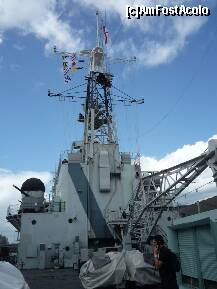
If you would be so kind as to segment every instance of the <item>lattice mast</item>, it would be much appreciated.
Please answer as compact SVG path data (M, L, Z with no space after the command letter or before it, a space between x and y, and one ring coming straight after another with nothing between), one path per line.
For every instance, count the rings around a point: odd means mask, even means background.
M100 13L96 12L97 30L97 35L96 46L90 53L89 70L87 80L87 91L85 103L84 108L84 143L87 149L86 153L90 159L93 155L93 146L94 142L103 143L117 143L117 137L116 137L114 124L112 120L112 107L111 92L112 76L106 69L104 48L102 42L100 38L101 35L99 25L99 14Z
M84 144L83 157L86 162L93 157L93 149L94 143L109 144L114 143L118 143L115 123L112 114L112 103L115 101L127 105L144 103L144 98L135 98L130 96L112 85L113 75L108 71L107 63L133 63L137 60L135 56L128 59L126 58L114 58L108 57L105 52L105 47L108 41L108 32L102 23L98 10L96 13L96 44L95 48L73 52L68 52L60 51L54 46L54 52L62 56L63 62L63 67L65 82L67 83L72 80L68 72L82 69L83 67L68 66L67 60L71 58L72 62L79 57L86 57L88 61L86 84L78 85L60 92L52 92L49 88L48 93L48 97L56 97L60 100L68 100L75 102L80 99L84 99L84 112L79 114L79 118L78 121L84 123L84 129L83 140ZM81 96L77 95L75 89L79 88L84 85L86 85L86 94ZM116 94L112 94L111 87L117 91ZM78 62L84 62L84 60L78 60Z

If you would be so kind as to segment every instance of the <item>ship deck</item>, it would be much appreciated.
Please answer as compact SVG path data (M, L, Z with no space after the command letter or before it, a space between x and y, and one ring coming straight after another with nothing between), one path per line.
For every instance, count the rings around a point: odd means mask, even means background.
M31 289L84 289L80 281L78 273L70 269L53 269L41 270L37 270L31 269L33 270L21 270L24 276L26 281Z
M76 272L70 269L48 269L46 270L22 270L22 272L24 276L26 281L31 289L84 289L80 281L78 272ZM156 286L152 286L148 285L150 286L145 286L139 287L137 288L150 289L158 289L161 287L154 285ZM128 289L132 288L136 288L135 284L128 283L126 287ZM113 286L108 288L104 288L102 289L107 289L116 288Z

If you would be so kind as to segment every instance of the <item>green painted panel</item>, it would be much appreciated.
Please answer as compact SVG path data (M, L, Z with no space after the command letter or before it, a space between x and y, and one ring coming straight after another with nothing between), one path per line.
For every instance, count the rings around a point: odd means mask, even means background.
M198 226L196 230L197 234L198 247L201 264L202 278L207 280L216 281L217 283L217 260L215 246L214 238L213 237L210 230L210 226L209 224L204 226L199 227Z
M197 259L196 254L193 229L186 229L184 230L179 230L178 233L178 243L180 255L181 267L182 274L190 277L197 278L198 278L199 274L198 273Z

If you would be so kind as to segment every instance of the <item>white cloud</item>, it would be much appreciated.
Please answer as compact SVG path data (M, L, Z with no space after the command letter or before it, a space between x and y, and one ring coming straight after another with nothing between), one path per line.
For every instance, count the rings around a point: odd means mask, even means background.
M18 200L20 200L21 196L20 192L13 188L13 184L19 187L21 187L22 183L27 179L33 177L35 177L40 179L46 184L44 185L48 185L51 179L51 174L47 172L35 172L31 171L15 172L9 171L11 170L0 169L0 234L7 235L11 241L13 240L16 235L14 232L15 230L12 225L11 225L6 221L7 209L9 205L15 206L15 205L19 204Z
M141 161L142 170L147 171L159 171L173 166L191 159L200 155L206 150L208 146L208 142L204 141L199 141L194 144L185 145L181 148L178 149L174 152L168 154L164 157L158 160L154 157L150 157L142 156ZM196 182L191 184L182 194L183 196L176 200L180 202L190 203L194 202L198 200L205 199L214 195L217 195L217 189L215 183L210 184L203 187L203 185L213 180L212 175L212 171L208 167L196 180ZM217 134L210 138L213 139L217 139ZM189 194L186 192L190 192ZM195 189L198 188L198 190Z
M60 18L62 10L68 5L70 8L69 14L79 10L84 10L94 7L102 11L106 10L112 23L114 15L119 17L122 24L120 28L118 23L118 26L110 32L111 38L112 51L125 56L136 55L139 64L147 66L155 66L172 61L185 46L192 34L198 32L203 25L208 21L208 17L144 17L138 20L134 19L130 20L125 17L125 6L131 4L135 4L151 6L158 4L171 6L172 5L189 3L189 0L166 0L162 1L156 0L132 1L124 0L121 1L113 0L108 1L104 0L72 0L74 1L65 0L60 3L56 0L20 0L0 0L0 32L4 32L10 29L17 29L24 34L33 34L40 39L46 40L46 48L49 49L55 44L61 49L72 50L82 49L86 40L82 32L70 26L65 19ZM201 4L214 6L214 0L201 0ZM0 35L0 43L4 40ZM86 27L88 27L89 23L87 18ZM198 3L193 0L190 4ZM81 14L76 16L81 18ZM93 14L91 9L89 13ZM89 16L94 18L94 15Z
M188 38L192 33L197 32L200 28L205 22L205 19L194 18L186 19L182 19L178 18L174 20L166 33L171 34L168 40L166 36L164 40L149 40L143 43L143 47L139 48L135 47L135 43L131 48L136 52L134 52L139 60L144 64L148 66L156 66L162 64L171 62L178 54L182 50L185 45ZM184 29L180 29L180 25L182 28Z
M119 26L116 30L111 31L111 38L116 41L112 44L112 51L118 52L122 55L127 56L133 55L137 56L138 62L139 64L147 66L155 66L166 63L171 62L185 46L190 36L194 33L198 32L203 25L207 22L208 18L206 17L167 17L163 16L159 17L143 17L140 19L127 19L125 15L125 5L141 5L152 6L159 5L168 6L184 4L189 4L189 0L166 0L162 1L156 0L132 1L124 0L120 1L112 0L108 1L94 0L74 0L80 5L85 5L88 7L94 6L103 11L103 9L118 14L123 24L119 32ZM214 0L208 0L200 4L209 5L214 5ZM122 36L125 32L130 33L123 40ZM198 3L192 0L191 5L198 4Z
M34 34L37 38L47 40L46 47L49 50L54 44L61 48L70 49L74 50L82 46L80 34L80 31L75 31L67 22L60 19L57 11L55 10L57 5L57 0L20 0L22 1L14 0L0 0L0 31L4 32L11 29L17 29L24 34Z

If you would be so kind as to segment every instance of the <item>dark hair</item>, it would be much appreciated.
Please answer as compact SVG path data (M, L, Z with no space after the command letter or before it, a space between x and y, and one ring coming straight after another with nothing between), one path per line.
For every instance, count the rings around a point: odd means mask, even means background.
M153 241L154 240L160 245L164 245L165 242L164 241L163 237L160 235L156 235L153 237Z

